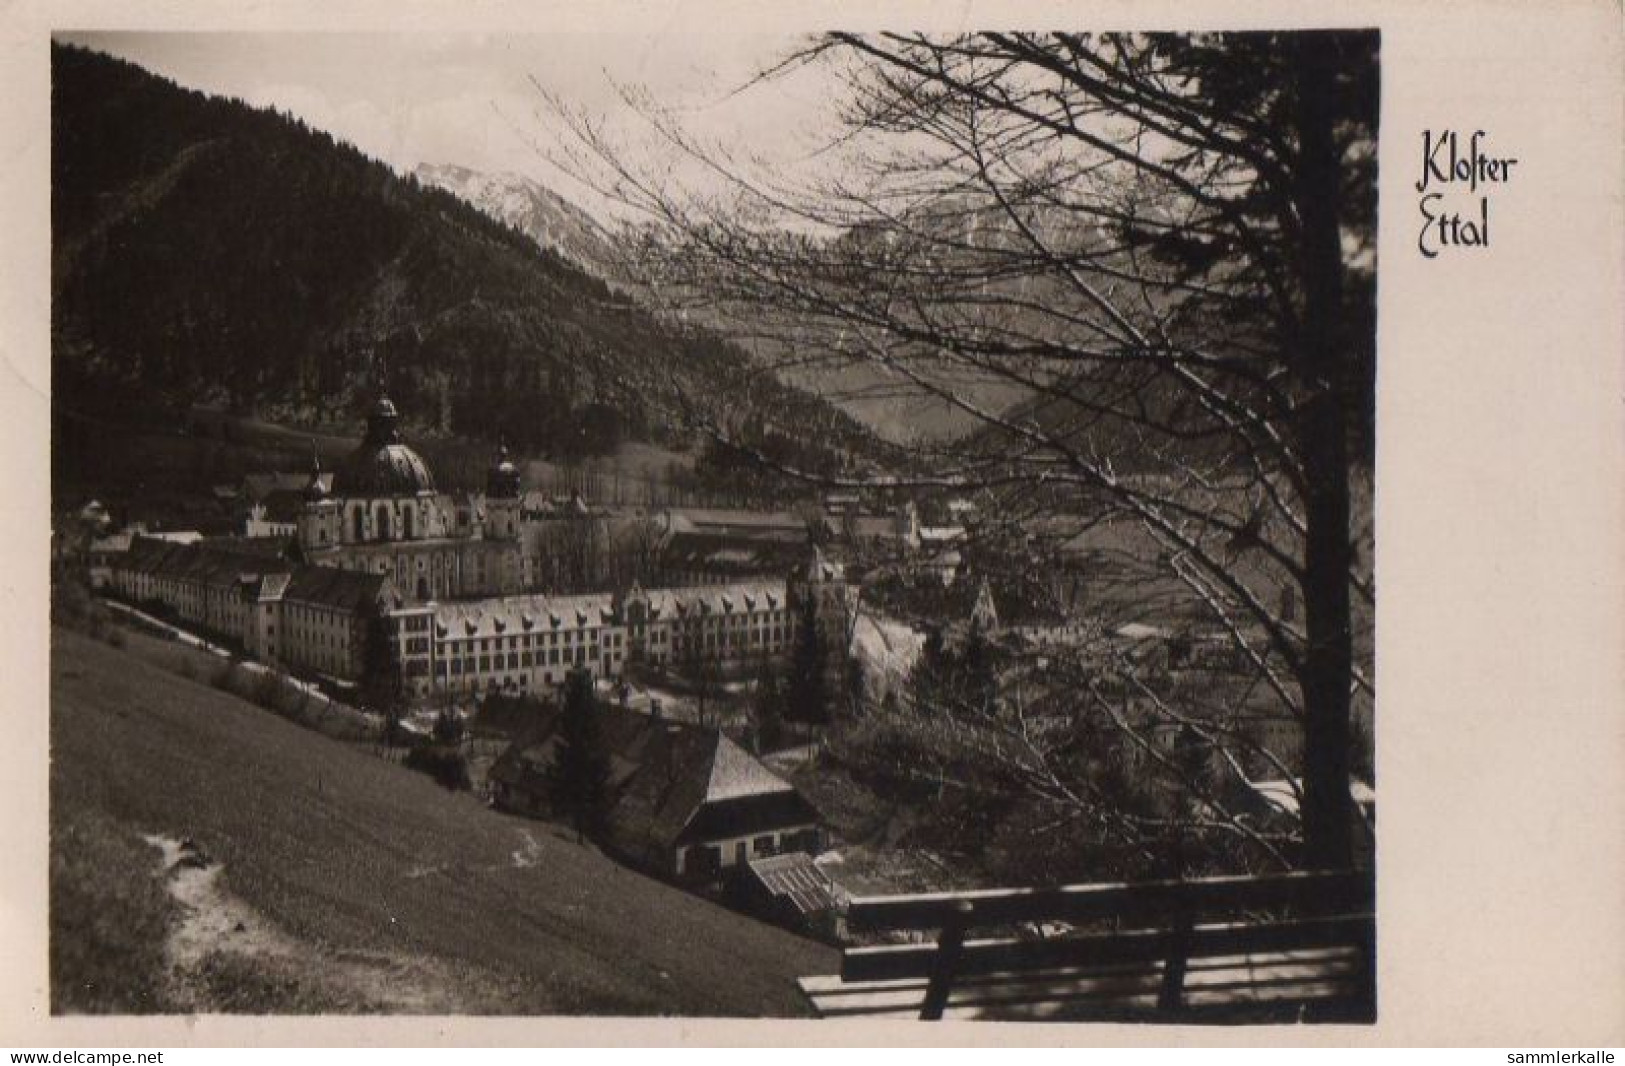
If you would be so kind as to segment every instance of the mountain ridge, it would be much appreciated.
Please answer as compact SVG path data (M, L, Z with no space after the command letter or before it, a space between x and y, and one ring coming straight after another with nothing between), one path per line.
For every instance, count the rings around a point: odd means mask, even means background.
M478 208L491 217L528 236L544 249L549 249L611 284L619 280L609 236L602 225L587 211L538 180L513 171L488 172L453 163L421 163L410 172L419 182L441 188Z
M710 334L661 322L561 255L449 193L405 175L289 115L182 88L133 64L81 48L52 44L53 365L59 403L121 415L146 407L206 404L298 426L352 422L382 373L409 426L421 431L488 441L504 435L515 448L552 456L604 454L623 438L665 444L689 439L688 413L726 424L754 410L807 428L806 438L861 452L873 443L866 430L820 398L763 376L742 352Z

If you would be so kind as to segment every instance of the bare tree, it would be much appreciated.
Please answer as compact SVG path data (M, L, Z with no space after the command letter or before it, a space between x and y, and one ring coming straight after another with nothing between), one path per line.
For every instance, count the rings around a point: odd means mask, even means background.
M1183 604L1231 642L1249 676L1248 699L1262 691L1302 725L1302 864L1345 866L1354 854L1349 789L1351 704L1369 697L1370 553L1354 514L1370 466L1378 39L1372 32L1192 36L989 33L961 36L831 34L809 43L764 77L819 63L844 77L843 139L830 149L842 165L788 177L767 174L747 157L696 140L651 102L627 92L663 143L707 167L718 180L703 192L682 188L611 137L603 123L551 100L577 136L559 161L647 218L625 266L647 299L739 339L782 374L934 397L978 427L947 445L917 444L899 468L822 477L824 484L907 486L981 495L994 517L977 534L994 553L1059 551L1088 529L1138 530L1125 552L1180 586ZM1153 690L1138 703L1217 742L1231 740ZM740 448L737 429L686 407L703 430ZM1082 690L1111 718L1125 696ZM1117 713L1122 730L1147 733Z

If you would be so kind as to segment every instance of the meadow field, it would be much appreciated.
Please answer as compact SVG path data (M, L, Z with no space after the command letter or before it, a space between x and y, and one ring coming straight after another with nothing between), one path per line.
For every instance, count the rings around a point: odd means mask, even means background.
M833 951L641 876L540 823L492 812L470 795L449 793L420 775L299 727L251 704L58 626L53 629L51 747L51 979L53 1012L370 1012L780 1016L806 1013L794 979L837 966ZM175 863L180 842L190 842L200 862Z

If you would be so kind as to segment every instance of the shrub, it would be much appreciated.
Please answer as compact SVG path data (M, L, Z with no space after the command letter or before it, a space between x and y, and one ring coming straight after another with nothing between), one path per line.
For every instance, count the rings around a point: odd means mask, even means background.
M453 711L448 708L437 715L433 728L433 735L436 742L445 745L456 745L464 738L465 728L462 719Z
M209 678L209 684L218 689L229 692L235 692L239 681L240 668L235 664L224 660L216 665Z
M405 757L405 766L426 774L443 786L454 791L468 791L471 787L471 779L466 758L460 750L453 746L438 743L412 748Z
M274 712L281 713L282 697L286 687L283 678L272 671L266 670L253 673L250 690L252 702Z

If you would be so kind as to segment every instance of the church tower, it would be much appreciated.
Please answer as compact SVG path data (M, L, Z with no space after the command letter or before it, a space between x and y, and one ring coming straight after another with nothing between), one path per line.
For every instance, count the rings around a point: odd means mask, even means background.
M513 540L518 538L521 506L521 478L517 466L511 459L504 439L486 476L485 539Z
M858 590L847 583L843 566L828 560L815 545L808 562L804 567L792 573L787 590L793 617L800 618L805 604L811 600L818 625L828 649L845 649L857 607Z
M326 476L321 469L319 454L313 440L310 477L304 491L304 505L297 523L297 541L300 548L306 551L330 547L340 540L340 504L327 492Z

